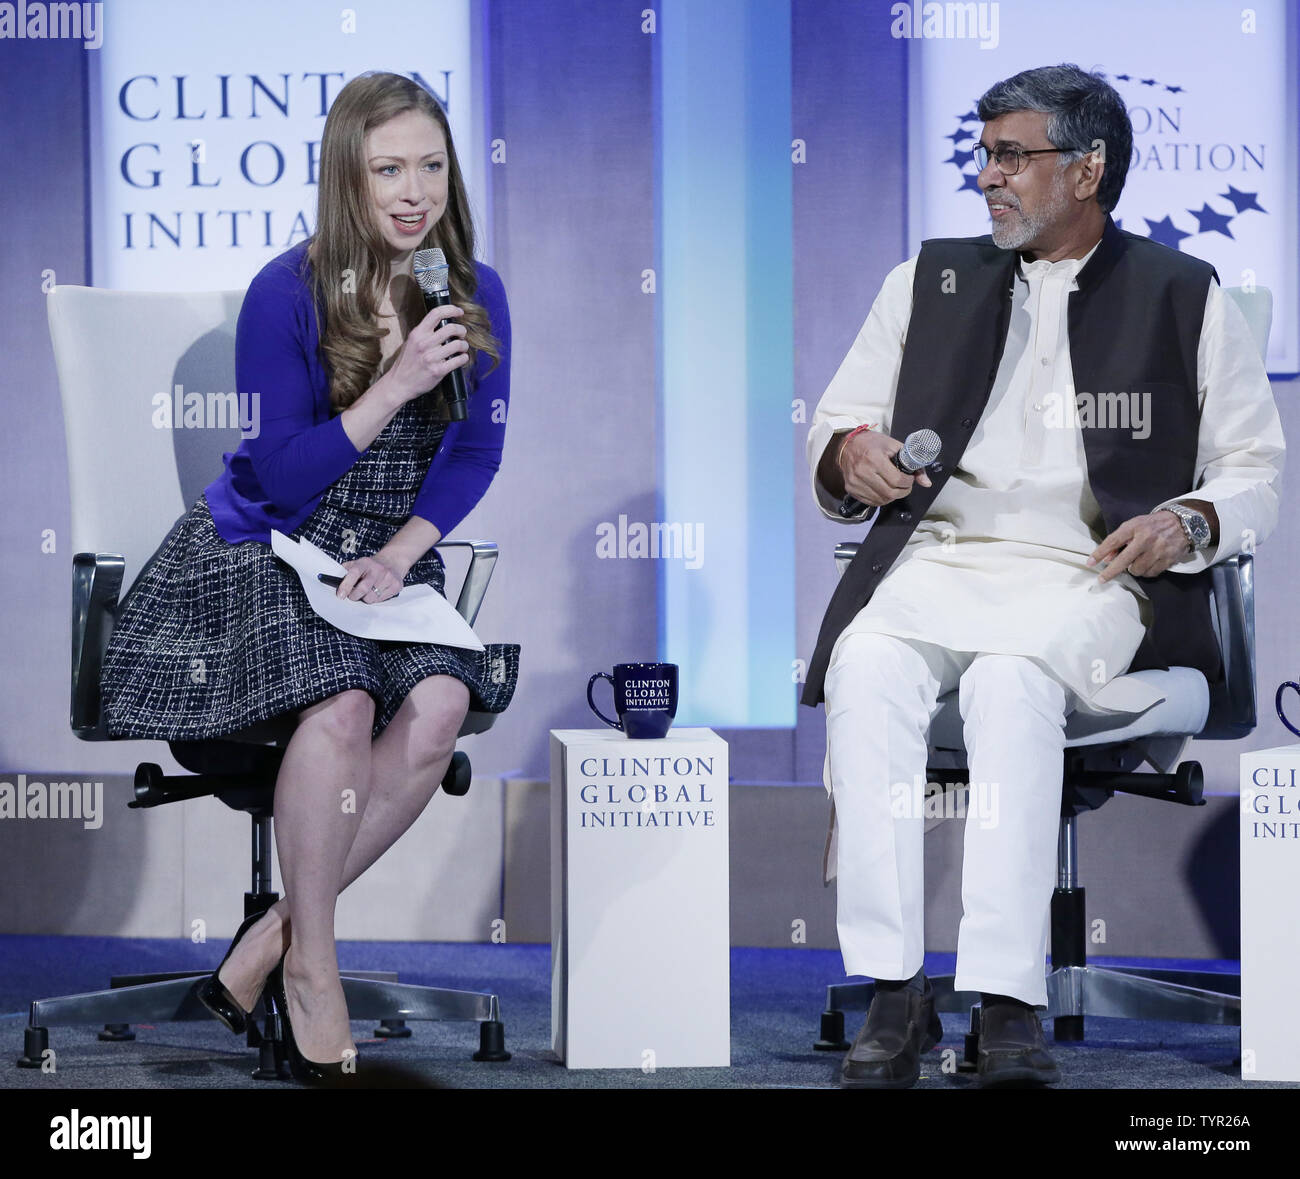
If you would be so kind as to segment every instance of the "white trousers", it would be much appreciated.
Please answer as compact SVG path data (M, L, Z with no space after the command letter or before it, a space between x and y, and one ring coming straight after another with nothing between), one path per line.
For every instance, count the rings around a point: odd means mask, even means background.
M1074 705L1073 694L1030 657L953 652L932 644L875 633L854 633L841 639L825 680L828 758L838 827L838 931L846 974L891 979L908 979L924 964L923 805L929 727L940 696L957 686L971 786L965 825L956 989L1004 994L1038 1006L1046 1005L1045 968L1059 824L1065 717Z

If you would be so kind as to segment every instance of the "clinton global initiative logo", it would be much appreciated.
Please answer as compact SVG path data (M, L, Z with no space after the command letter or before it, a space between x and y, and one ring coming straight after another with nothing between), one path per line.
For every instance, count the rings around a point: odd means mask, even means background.
M1250 182L1267 170L1266 144L1259 142L1205 142L1196 137L1194 112L1188 105L1186 86L1132 73L1107 74L1099 69L1097 73L1117 89L1124 101L1133 127L1133 148L1123 200L1128 196L1133 177L1145 173L1177 175L1181 207L1145 209L1129 222L1128 231L1178 250L1183 240L1218 234L1235 241L1231 225L1242 216L1269 213L1258 202L1259 187ZM957 192L968 191L983 200L973 153L982 127L975 101L966 112L955 115L956 129L945 137L952 153L942 162L953 165L960 179ZM1126 229L1123 219L1116 218L1116 227ZM1075 145L1086 152L1092 145Z
M112 82L113 103L105 113L130 141L115 156L111 174L124 192L119 250L130 251L201 249L289 248L313 233L307 207L286 208L279 194L317 187L323 123L346 74L339 70L303 70L244 74L135 74ZM407 75L437 99L446 111L452 111L452 70L432 71L441 81L440 89L414 69ZM177 197L212 190L208 208L174 208Z
M710 756L637 756L629 757L589 757L582 759L577 770L583 780L577 791L581 829L625 828L711 828L716 826L714 757Z
M1239 805L1249 824L1249 838L1256 840L1300 840L1300 773L1294 765L1279 766L1257 766L1252 770L1250 786L1241 788Z

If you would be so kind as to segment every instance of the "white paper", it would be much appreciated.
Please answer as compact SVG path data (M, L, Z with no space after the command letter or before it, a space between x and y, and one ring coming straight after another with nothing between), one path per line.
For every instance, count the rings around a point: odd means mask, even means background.
M348 633L375 640L425 642L483 651L484 646L466 621L447 600L430 585L403 586L398 595L377 603L368 603L338 598L335 589L319 581L318 574L344 576L348 570L308 540L296 541L273 528L271 538L272 551L296 570L312 610L332 625Z

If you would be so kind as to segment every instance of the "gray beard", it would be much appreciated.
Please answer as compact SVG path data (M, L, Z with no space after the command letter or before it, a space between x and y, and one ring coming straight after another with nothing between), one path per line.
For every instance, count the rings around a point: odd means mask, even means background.
M1042 221L1036 218L1027 217L1018 210L1011 210L1009 215L1017 218L1014 225L994 222L992 228L992 238L995 246L1004 249L1020 249L1035 238L1043 227Z
M1050 203L1035 216L1025 215L1021 209L1012 209L1009 214L1017 220L1012 224L992 222L991 233L993 242L997 248L1018 250L1035 240L1041 232L1067 211L1067 196L1064 184L1064 170L1056 172Z

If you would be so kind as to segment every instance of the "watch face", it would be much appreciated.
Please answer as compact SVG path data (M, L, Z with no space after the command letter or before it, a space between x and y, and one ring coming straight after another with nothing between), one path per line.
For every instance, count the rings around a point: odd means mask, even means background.
M1184 525L1194 549L1199 551L1208 545L1210 538L1210 529L1208 521L1201 513L1191 509L1182 508L1176 513Z

